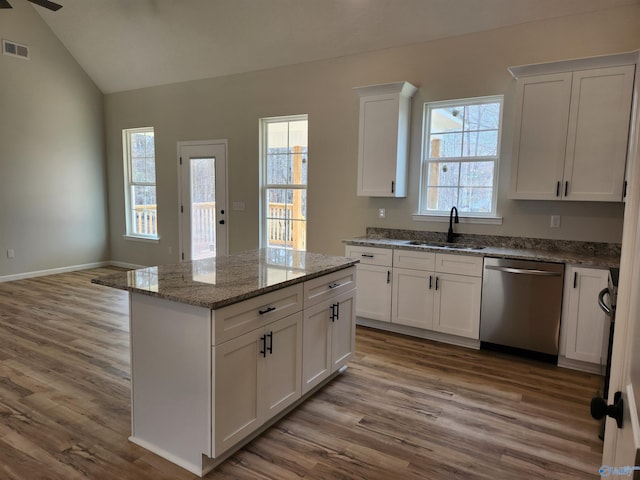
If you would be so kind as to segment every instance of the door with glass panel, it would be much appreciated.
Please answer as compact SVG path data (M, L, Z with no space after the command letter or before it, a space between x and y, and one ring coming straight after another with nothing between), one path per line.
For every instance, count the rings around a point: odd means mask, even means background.
M217 140L213 141L189 142L178 142L178 149L180 164L180 176L181 256L182 260L196 260L228 254L227 239L226 160L227 144L226 140Z

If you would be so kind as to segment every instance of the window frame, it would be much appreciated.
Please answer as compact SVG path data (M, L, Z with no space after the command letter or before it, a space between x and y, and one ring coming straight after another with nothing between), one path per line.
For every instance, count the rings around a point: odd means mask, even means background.
M430 217L448 217L451 210L427 210L428 180L428 168L430 164L444 160L453 163L468 163L492 161L494 165L493 172L491 206L491 212L474 212L463 210L459 210L459 216L468 218L472 221L477 218L477 223L501 223L502 219L497 214L497 204L499 181L499 171L501 151L502 130L504 109L504 94L464 98L443 101L425 102L423 109L423 131L420 178L420 187L418 211L414 216L414 220L426 220ZM437 160L429 158L430 148L429 142L431 135L431 111L439 108L472 106L487 103L499 103L500 109L497 133L496 156L443 157ZM464 133L468 131L463 128L460 132L464 139ZM459 181L456 188L460 189Z
M157 177L155 147L155 131L154 127L138 127L122 129L123 143L123 161L124 183L125 217L125 230L124 239L155 242L159 241L158 215L157 194ZM150 186L155 188L156 192L156 234L135 233L134 220L132 213L132 186ZM132 134L138 133L154 133L154 182L143 182L133 181L133 169L131 139Z
M267 183L267 160L268 156L267 130L268 125L276 123L286 123L306 120L307 124L307 163L309 159L308 136L309 114L296 114L291 115L272 117L264 117L259 120L260 166L260 244L261 248L265 248L269 247L268 220L267 222L268 204L267 193L268 189L300 190L308 194L308 177L306 184L273 184ZM273 248L281 248L285 250L296 251L306 251L306 235L308 224L308 210L307 215L304 221L305 235L305 250L297 250L286 246L280 247L270 247Z

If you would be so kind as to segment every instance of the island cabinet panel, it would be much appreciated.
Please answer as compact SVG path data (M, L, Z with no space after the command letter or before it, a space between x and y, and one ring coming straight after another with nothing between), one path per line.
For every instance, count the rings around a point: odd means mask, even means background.
M319 384L333 373L346 364L353 354L355 343L355 289L350 290L304 310L303 336L303 357L302 380L303 394L309 391Z
M266 323L282 318L302 309L303 305L303 284L297 284L221 308L214 311L214 323L212 343L215 345L258 328Z
M130 335L132 390L132 432L131 441L165 457L191 471L201 470L201 454L211 450L211 422L210 407L211 349L210 345L211 327L211 310L135 293L130 293Z
M304 307L306 308L322 301L326 299L350 290L355 289L356 275L355 269L349 268L310 280L304 283Z
M292 315L213 347L213 369L214 373L213 392L213 450L210 456L217 457L252 433L267 420L283 410L301 397L302 340L302 312Z

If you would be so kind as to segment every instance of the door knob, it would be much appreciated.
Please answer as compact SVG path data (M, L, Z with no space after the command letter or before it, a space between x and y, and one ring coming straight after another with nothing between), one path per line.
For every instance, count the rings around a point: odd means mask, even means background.
M591 414L593 418L598 420L602 419L605 415L615 419L617 424L618 428L622 428L623 422L623 414L624 404L621 391L614 394L614 403L611 405L607 405L605 400L601 397L597 396L592 398L591 403Z

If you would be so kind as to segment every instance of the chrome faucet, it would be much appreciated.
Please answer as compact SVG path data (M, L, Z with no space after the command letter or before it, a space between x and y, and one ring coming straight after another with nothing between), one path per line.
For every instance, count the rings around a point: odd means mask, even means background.
M451 208L450 216L449 227L447 235L447 243L452 243L454 239L453 224L454 220L457 225L459 222L458 211L456 207L455 206ZM454 211L455 213L455 218L454 215Z

